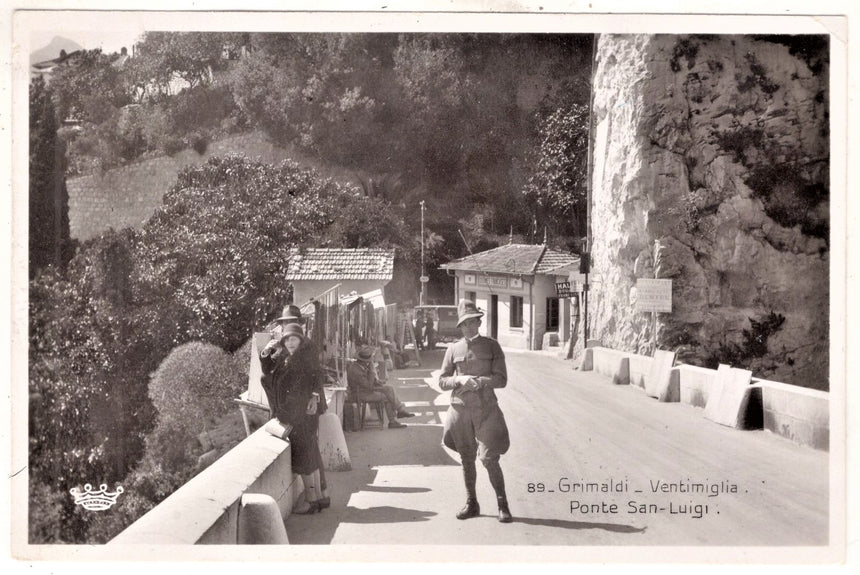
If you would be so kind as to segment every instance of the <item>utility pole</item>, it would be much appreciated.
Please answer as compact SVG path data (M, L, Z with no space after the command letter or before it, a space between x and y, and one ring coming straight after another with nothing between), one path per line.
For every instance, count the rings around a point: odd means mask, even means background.
M427 283L429 280L425 273L424 254L424 218L425 200L420 200L421 212L421 278L420 276L421 289L419 299L419 305L424 305L426 301L426 291Z

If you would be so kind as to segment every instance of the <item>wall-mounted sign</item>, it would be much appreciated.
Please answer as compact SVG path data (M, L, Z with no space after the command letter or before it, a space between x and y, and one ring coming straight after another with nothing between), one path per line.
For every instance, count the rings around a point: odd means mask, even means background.
M504 276L493 276L481 275L480 278L480 284L485 285L491 288L500 288L504 289L508 287L508 278Z
M519 278L514 277L510 278L510 287L513 289L521 289L523 286L522 279L520 278Z
M571 286L571 282L559 282L555 283L557 293L557 297L562 298L568 298L572 297L573 293Z
M476 282L476 276L473 274L465 274L464 277L464 283L470 285L474 285Z
M636 290L637 294L635 307L636 311L643 312L672 312L672 280L668 279L652 279L638 278L636 285Z

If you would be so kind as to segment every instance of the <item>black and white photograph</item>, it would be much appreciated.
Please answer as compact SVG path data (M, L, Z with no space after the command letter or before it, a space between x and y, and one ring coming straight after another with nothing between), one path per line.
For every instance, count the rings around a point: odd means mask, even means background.
M11 266L10 495L11 557L20 567L46 560L219 560L411 562L716 563L842 564L848 547L849 302L848 11L841 1L768 12L674 13L613 5L535 5L391 6L207 10L199 5L117 11L57 4L10 10L11 46Z

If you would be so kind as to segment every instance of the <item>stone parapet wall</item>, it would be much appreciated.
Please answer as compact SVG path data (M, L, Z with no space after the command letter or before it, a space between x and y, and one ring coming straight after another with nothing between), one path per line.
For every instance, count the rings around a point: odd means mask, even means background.
M187 167L203 165L210 157L239 153L251 159L276 164L288 158L286 150L273 145L261 132L249 132L228 137L210 144L203 155L189 149L183 150L172 156L164 156L138 161L125 166L99 173L68 179L70 236L74 239L85 240L95 237L110 228L117 230L128 227L137 228L143 225L161 204L164 194L175 183L178 173Z
M197 475L110 541L112 545L168 544L236 544L240 537L240 510L245 493L267 495L274 499L283 518L287 517L303 489L300 477L292 474L290 444L269 434L264 428L260 428L218 460Z
M654 347L673 349L683 345L683 361L712 366L717 359L780 381L822 389L828 389L829 213L828 59L809 56L822 53L821 39L807 51L784 43L790 39L747 36L604 35L598 39L594 85L594 155L592 185L592 297L590 301L590 336L615 349L648 354ZM635 311L637 278L656 278L673 280L672 313L659 313L655 338L650 314Z

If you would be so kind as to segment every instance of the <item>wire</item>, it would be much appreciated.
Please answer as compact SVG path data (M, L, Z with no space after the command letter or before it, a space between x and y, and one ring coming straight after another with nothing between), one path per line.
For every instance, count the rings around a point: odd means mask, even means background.
M458 232L471 256L474 258L474 254L471 249L460 228L458 228ZM480 264L479 264L476 259L475 264L478 268L479 272L484 274L484 276L489 277L489 273L481 268ZM490 294L494 294L492 286L489 282L486 282L486 286Z

